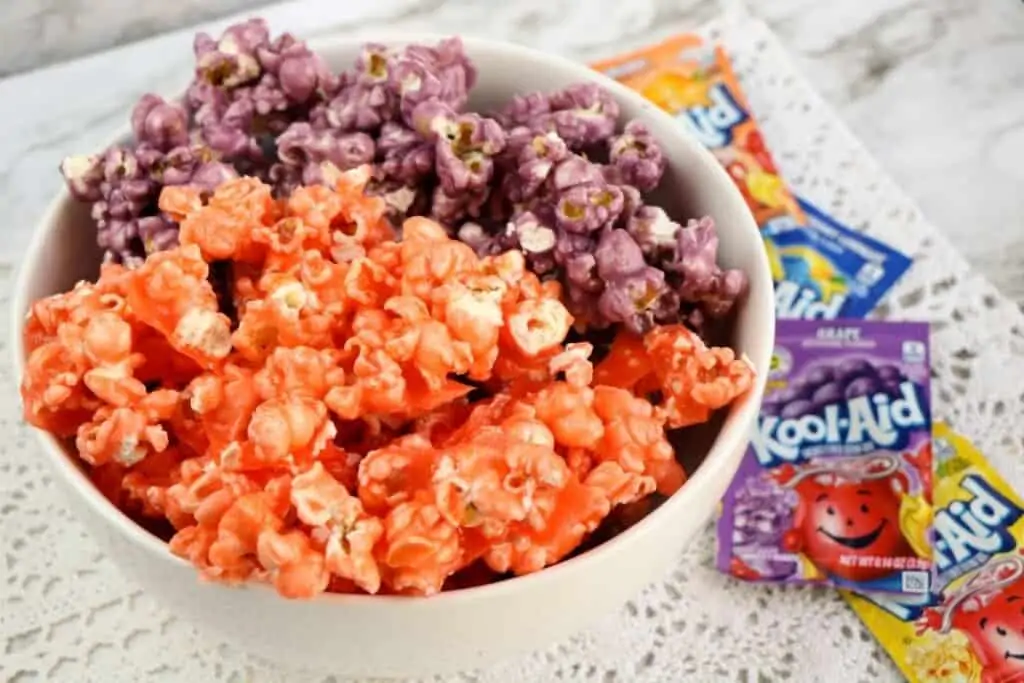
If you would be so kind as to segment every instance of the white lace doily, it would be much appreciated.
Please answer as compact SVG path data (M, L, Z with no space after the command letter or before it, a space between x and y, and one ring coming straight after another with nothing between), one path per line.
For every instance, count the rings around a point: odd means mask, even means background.
M752 104L783 171L798 191L853 227L875 234L915 257L915 265L880 312L881 316L933 321L934 399L935 411L973 439L1013 484L1024 484L1024 448L1018 425L1024 424L1024 316L966 264L887 177L792 66L783 47L761 22L739 20L705 27L731 52ZM0 526L3 542L0 581L0 679L10 683L45 682L187 681L193 683L328 683L333 677L282 671L204 637L125 580L65 509L26 427L20 423L15 384L6 357L0 360ZM713 541L710 530L693 543L672 574L590 630L551 649L490 670L436 681L494 683L575 681L653 683L696 681L859 681L900 680L895 668L836 593L821 589L778 588L740 583L717 573L712 566ZM0 284L5 308L11 280L9 272Z

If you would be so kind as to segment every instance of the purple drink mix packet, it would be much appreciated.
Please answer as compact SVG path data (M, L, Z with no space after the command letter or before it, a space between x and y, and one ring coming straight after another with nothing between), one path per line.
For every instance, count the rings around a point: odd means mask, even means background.
M928 325L902 322L778 320L776 344L762 410L743 461L724 498L718 526L718 570L746 580L829 585L853 590L927 594L931 584L931 421L929 403Z

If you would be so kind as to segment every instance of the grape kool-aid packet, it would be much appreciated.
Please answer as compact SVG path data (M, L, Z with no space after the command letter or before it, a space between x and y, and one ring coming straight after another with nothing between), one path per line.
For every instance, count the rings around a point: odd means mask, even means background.
M788 225L805 222L801 210L778 171L735 75L728 57L722 48L707 44L698 36L685 33L655 45L591 65L596 69L632 88L675 117L714 154L736 183L748 204L758 225L763 228L776 222Z
M808 222L806 226L776 222L769 224L762 232L775 286L777 318L812 319L865 318L910 266L912 259L880 242L846 227L804 199L798 198L798 202Z
M935 579L933 592L922 596L857 595L844 591L845 597L911 683L1005 683L1024 681L1024 503L990 465L984 456L963 437L941 422L934 428L934 545Z
M718 569L744 579L788 583L814 583L852 589L903 593L927 593L930 587L931 553L929 542L931 517L929 477L931 469L929 390L928 326L920 323L889 323L847 320L830 321L780 320L764 402L747 453L723 500L718 525Z

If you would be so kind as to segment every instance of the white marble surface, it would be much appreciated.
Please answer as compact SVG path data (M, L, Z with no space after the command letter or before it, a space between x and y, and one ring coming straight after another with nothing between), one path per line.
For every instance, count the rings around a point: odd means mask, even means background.
M75 58L114 46L124 44L228 14L269 4L272 0L177 0L170 2L159 0L4 0L0 5L0 76L16 73Z
M1024 115L1024 4L1016 0L762 0L750 3L752 12L766 20L791 48L798 65L879 160L973 264L1018 303L1024 303ZM47 199L60 182L55 169L63 154L97 148L126 118L131 101L146 90L173 88L187 77L191 28L56 67L0 80L0 206L7 223L0 260L15 261ZM457 32L507 39L585 59L608 55L696 25L737 2L702 0L519 0L502 4L479 0L304 0L270 7L263 11L276 29L311 35L332 31L372 32L381 28ZM232 3L218 0L209 7L227 7Z

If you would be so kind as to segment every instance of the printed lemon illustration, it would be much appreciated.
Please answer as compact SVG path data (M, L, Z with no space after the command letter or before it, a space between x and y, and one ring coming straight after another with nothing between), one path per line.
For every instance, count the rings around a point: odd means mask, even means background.
M902 534L916 554L923 559L932 559L932 553L929 541L929 531L933 516L933 512L931 507L922 495L906 496L902 498L899 514L899 527Z
M746 183L750 197L762 205L770 209L783 210L793 215L800 215L800 210L781 177L774 173L759 168L749 172L746 177Z
M774 282L781 282L785 277L785 270L780 253L773 240L765 238L764 244L770 268L771 276Z
M670 112L675 112L697 106L710 106L708 95L707 78L703 72L698 71L688 74L675 71L666 71L657 75L641 89L641 94L661 108Z
M784 182L778 175L757 169L749 171L746 178L749 193L759 203L770 208L784 208L787 192Z
M780 248L780 255L784 268L790 279L804 286L817 290L822 301L827 303L836 295L845 293L847 289L846 281L842 274L836 271L832 263L825 257L810 247L803 246Z

